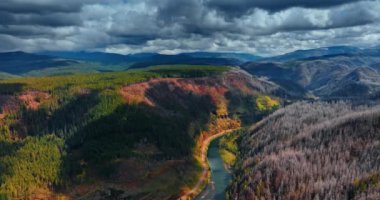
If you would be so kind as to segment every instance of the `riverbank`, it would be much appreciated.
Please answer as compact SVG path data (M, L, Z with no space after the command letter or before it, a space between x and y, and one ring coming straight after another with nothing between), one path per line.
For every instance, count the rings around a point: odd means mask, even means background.
M208 182L208 181L210 177L210 172L209 165L207 159L207 154L208 148L210 144L213 140L222 136L230 133L238 129L229 129L213 135L204 140L202 144L201 143L201 148L200 161L203 168L202 174L201 175L198 181L192 189L186 193L182 195L179 199L182 200L188 200L192 199L198 195L204 188Z
M225 200L225 191L229 184L231 180L232 176L231 172L227 169L219 151L221 139L232 134L231 133L224 136L217 138L210 143L207 154L207 158L210 168L210 172L211 174L208 182L205 188L201 192L194 200Z
M238 148L237 141L240 135L244 133L246 128L242 128L232 133L222 137L220 140L219 146L218 150L222 159L224 163L224 167L228 170L230 171L233 167L236 161L236 160L238 153Z

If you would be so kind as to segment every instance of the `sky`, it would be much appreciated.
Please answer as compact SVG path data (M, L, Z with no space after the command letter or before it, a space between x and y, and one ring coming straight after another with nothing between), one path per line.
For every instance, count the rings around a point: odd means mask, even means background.
M42 51L100 51L124 54L143 52L155 52L167 54L196 51L245 52L263 56L276 55L297 50L339 45L347 45L363 47L376 46L380 44L380 0L81 0L0 0L0 52L17 51L37 52Z

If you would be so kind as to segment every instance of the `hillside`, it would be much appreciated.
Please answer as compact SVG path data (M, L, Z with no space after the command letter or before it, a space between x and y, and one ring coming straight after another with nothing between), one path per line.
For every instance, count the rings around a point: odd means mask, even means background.
M111 53L99 52L87 52L83 51L79 52L72 51L68 52L63 51L51 52L28 53L19 51L17 52L8 52L0 53L0 73L6 73L15 76L48 76L65 75L83 73L94 73L103 72L122 71L135 68L145 68L151 66L181 64L193 65L236 66L248 61L252 61L258 59L258 57L250 54L236 53L221 53L201 52L185 53L173 55L165 55L157 53L141 53L124 55ZM1 79L9 78L6 76L2 76Z
M106 65L122 65L133 68L142 68L147 67L152 65L175 64L194 64L203 65L207 64L212 65L239 65L245 62L257 60L260 57L250 54L244 53L240 53L206 52L200 52L182 53L171 55L167 55L156 53L140 53L123 55L119 54L99 52L41 52L41 54L46 55L58 57L67 59L71 59L92 62L99 62Z
M327 56L331 56L343 54L354 54L363 51L362 49L356 47L346 46L334 46L330 47L325 47L313 49L299 50L281 55L267 58L263 58L262 60L276 62L284 62L300 60L316 57Z
M27 53L23 52L10 52L8 53L0 53L0 71L11 74L22 74L34 70L39 69L43 69L51 67L66 66L76 64L79 62L73 60L63 59L48 56L32 54Z
M11 78L17 76L47 76L66 75L84 73L90 73L110 71L118 71L123 70L128 67L113 64L103 65L97 62L85 61L75 59L71 59L49 55L42 55L30 53L22 52L8 52L6 53L0 53L0 73L5 75L0 76L0 79L4 79Z
M246 133L240 141L240 155L233 182L228 192L229 199L376 199L380 198L379 189L379 160L378 153L380 149L379 142L379 125L380 111L379 107L354 106L347 102L326 103L322 102L309 103L305 102L299 102L284 108L280 109L253 127L253 129Z
M225 67L199 66L161 66L140 70L133 70L125 72L32 78L19 78L0 81L1 130L0 139L1 150L0 159L0 195L10 198L55 198L62 197L111 198L122 197L136 199L157 199L174 198L195 184L202 169L198 163L197 145L208 137L220 131L240 126L240 118L248 122L253 114L259 116L268 110L263 110L262 106L271 110L272 100L268 97L262 98L263 94L276 91L276 86L254 78L242 71ZM255 99L260 99L261 108L255 106ZM16 167L22 162L22 168ZM164 179L166 184L161 184Z
M243 53L225 52L192 52L190 53L183 53L180 55L187 55L194 58L219 58L234 59L238 60L243 63L244 62L254 61L257 60L261 59L261 57L247 53Z
M261 77L265 77L269 80L277 84L299 96L315 96L325 98L347 97L352 98L364 97L371 98L377 97L380 92L380 88L377 83L380 78L380 67L379 69L380 58L379 54L373 52L377 50L364 50L357 54L340 54L315 57L293 61L281 62L271 62L265 61L251 62L245 64L241 67L254 75ZM355 74L359 75L354 78Z

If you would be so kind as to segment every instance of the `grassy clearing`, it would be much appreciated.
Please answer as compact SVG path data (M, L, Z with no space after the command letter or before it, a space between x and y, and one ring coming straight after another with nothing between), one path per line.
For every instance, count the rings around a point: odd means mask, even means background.
M223 149L220 149L219 151L222 158L227 167L229 168L233 166L236 160L236 155L227 150Z
M270 111L276 108L280 105L280 102L276 99L271 98L270 96L266 96L262 95L263 96L259 96L256 100L256 107L261 111Z
M244 131L243 129L239 129L221 138L219 144L219 152L223 161L228 168L232 168L234 165L239 152L238 153L238 149L237 140L238 140L240 136Z

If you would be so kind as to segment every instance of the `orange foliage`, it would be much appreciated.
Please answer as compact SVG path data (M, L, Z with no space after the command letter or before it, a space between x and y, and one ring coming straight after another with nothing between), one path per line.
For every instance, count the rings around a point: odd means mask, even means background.
M223 131L234 129L241 127L241 123L240 120L235 119L225 118L223 119L219 118L214 121L215 122L210 122L208 125L208 130L206 131L201 131L198 141L198 144L202 144L207 138Z
M186 91L202 96L210 96L211 100L214 105L227 104L224 96L228 89L224 85L220 84L217 79L193 78L189 79L181 78L157 78L146 82L138 83L127 86L121 89L121 93L125 99L129 104L134 103L142 103L151 106L156 106L156 102L155 102L146 94L147 90L153 88L158 85L164 83L173 91L177 88Z
M29 91L25 92L18 97L18 99L24 103L28 109L37 110L42 101L47 99L51 96L48 93L40 91Z
M203 131L203 133L209 135L213 135L219 132L231 129L239 128L240 126L240 121L235 119L217 119L216 122L210 123L208 127L210 129L207 131Z
M208 125L208 131L202 131L199 138L200 143L210 136L223 131L240 127L240 121L236 119L232 119L228 117L227 100L225 97L225 93L229 90L230 87L243 88L241 83L247 80L234 80L232 76L224 80L217 78L159 78L144 82L129 85L122 88L121 93L127 102L128 103L142 103L151 106L157 106L158 102L154 102L154 98L153 98L147 94L148 89L157 88L156 86L163 83L168 86L169 90L172 91L179 89L186 91L191 92L200 96L208 96L211 98L211 102L216 106L216 119L212 120ZM159 90L158 92L154 94L160 94Z

